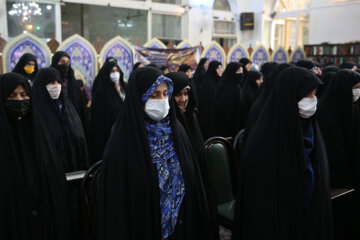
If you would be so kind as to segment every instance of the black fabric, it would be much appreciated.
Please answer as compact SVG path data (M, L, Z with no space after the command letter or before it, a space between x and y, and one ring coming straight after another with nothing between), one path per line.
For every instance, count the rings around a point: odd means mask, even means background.
M268 62L264 63L261 67L261 74L262 72L264 82L265 82L269 79L271 74L274 70L275 68L278 64L275 62Z
M99 210L100 208L100 239L139 239L158 240L162 239L160 222L161 218L158 180L156 166L152 163L145 125L144 106L141 101L141 97L162 73L159 69L145 67L136 70L132 73L129 80L127 96L122 107L121 113L115 124L104 153L104 163L102 171L101 196ZM191 144L183 128L176 118L173 102L171 99L169 115L176 152L179 158L185 183L185 196L180 214L184 220L178 222L174 235L181 239L213 239L210 230L210 222L205 193L201 179L198 165L192 150Z
M62 51L58 51L53 55L52 60L51 67L52 67L60 71L61 79L60 79L63 83L63 90L66 94L72 103L79 115L82 120L84 118L85 106L83 102L80 89L76 82L74 75L74 71L71 67L71 63L67 72L66 73L62 73L58 64L59 60L64 56L68 57L70 61L71 59L70 57L66 52Z
M38 71L38 65L36 59L34 55L30 53L24 53L14 68L12 72L21 74L31 81L33 81ZM27 74L24 69L25 65L30 61L34 61L35 63L35 71L31 74Z
M187 64L182 64L181 66L180 64L178 71L181 72L185 72L186 73L189 69L193 69Z
M214 113L215 98L216 88L219 82L220 78L216 71L217 67L222 64L217 61L212 61L209 65L208 70L202 81L200 85L200 89L198 89L198 97L199 105L198 103L199 111L199 119L202 132L204 138L207 139L214 136L214 117L215 111Z
M244 99L243 108L244 119L245 123L247 121L247 117L254 102L258 93L257 92L259 88L256 82L256 80L260 79L262 76L260 72L256 71L250 71L246 73L244 77L243 86L241 90Z
M134 71L143 63L139 62L136 62L133 67L132 71Z
M56 150L36 111L29 111L23 118L16 118L8 116L5 111L3 104L6 99L18 85L22 85L30 97L30 87L26 78L20 74L14 73L6 73L0 79L0 189L1 195L0 200L1 220L0 235L2 239L16 240L21 239L25 240L40 239L52 239L56 240L71 239L68 220L68 211L66 203L65 178L63 174L63 170L56 153Z
M246 139L249 133L259 116L263 107L265 104L268 96L269 96L273 86L275 80L280 73L285 69L291 66L291 64L285 63L276 66L267 81L264 81L263 85L262 86L259 90L260 92L257 97L251 108L247 118L246 120L246 124L244 136L244 139Z
M114 66L118 66L113 62L107 62L102 68L96 78L97 86L95 91L93 92L91 110L91 120L89 138L90 136L90 144L89 149L91 161L91 165L102 159L103 152L107 141L110 136L111 129L119 113L121 106L123 102L120 96L115 87L115 83L110 79L110 73ZM120 73L120 78L123 79L123 72Z
M53 68L42 68L37 75L33 87L32 97L34 110L38 111L41 119L45 124L46 129L55 145L56 149L64 170L63 174L74 171L85 170L88 168L88 159L87 146L81 121L74 107L66 94L61 93L59 99L55 100L52 100L46 88L46 85L60 78L59 72ZM83 228L82 230L80 195L80 189L78 185L74 184L67 186L68 197L67 201L71 209L71 218L70 222L72 229L72 235L74 239L81 239Z
M61 93L58 101L51 99L46 87L46 85L60 78L59 72L53 68L44 68L39 71L35 80L33 88L33 97L32 97L34 109L38 111L49 132L55 144L62 161L65 172L68 172L87 169L88 165L87 154L87 148L81 121L74 107L67 96L65 94ZM59 113L58 104L62 105L61 113L60 111Z
M248 72L245 67L248 63L252 63L250 59L246 58L242 58L238 61L242 64L243 68L243 73L246 74Z
M355 66L357 65L353 62L349 61L347 62L343 62L345 63L340 64L339 68L342 69L351 69Z
M217 221L216 216L217 216L215 199L214 198L214 190L210 183L211 182L210 175L210 170L206 156L204 142L198 121L197 115L196 104L193 95L193 91L194 90L190 89L189 94L189 101L186 108L186 111L184 112L180 110L176 103L175 96L180 92L186 87L191 85L189 81L188 77L185 73L181 72L172 72L164 75L172 80L174 85L173 98L177 119L178 119L187 133L193 147L200 169L204 185L209 206L209 210L211 214L211 219L213 224L211 229L212 229L216 238L219 238L218 234Z
M204 68L204 64L209 60L206 58L202 58L198 64L196 68L195 72L193 76L194 86L195 84L196 92L197 99L198 101L199 92L201 85L203 79L206 74L207 70Z
M296 66L304 68L309 69L309 70L317 66L315 64L313 61L309 60L301 60L297 62L296 65Z
M320 86L317 90L317 91L316 95L320 98L322 98L323 94L325 91L325 90L329 84L332 78L335 76L336 72L334 71L327 71L324 75L324 72L321 76L321 79L323 83L324 84Z
M118 62L111 61L107 61L109 62L105 62L103 66L99 71L93 82L92 89L92 98L93 98L96 91L97 87L101 81L100 78L104 76L104 75L102 72L108 68L110 66L115 67L113 66L117 66L119 70L120 74L120 81L119 81L121 89L125 91L126 91L126 83L124 79L124 74L123 72L117 63ZM105 65L107 66L105 69ZM110 71L109 74L107 75L110 75ZM111 69L110 70L111 72Z
M328 73L329 72L338 72L340 69L336 66L332 65L328 65L330 66L327 66L322 69L322 73L323 75Z
M236 74L236 71L241 67L241 63L231 62L227 66L224 72L223 77L220 82L216 92L214 109L215 107L215 122L214 126L215 130L215 135L225 137L233 137L243 128L245 124L244 113L244 99L242 93L240 89L240 85L243 74Z
M349 200L341 201L334 205L336 239L352 239L360 234L359 227L359 218L360 210L359 206L360 196L359 190L360 186L360 166L359 162L360 146L360 127L359 104L357 100L354 104L353 99L352 89L354 85L360 82L360 75L354 71L348 70L342 70L337 72L330 82L319 104L319 123L323 133L329 160L331 188L355 188L354 194L350 196Z
M245 146L238 186L237 190L236 209L232 239L272 239L277 240L332 239L331 215L327 159L324 144L318 127L316 123L316 116L312 118L315 136L315 144L311 158L315 176L315 181L310 215L305 218L303 196L305 171L304 138L299 113L298 102L318 86L321 82L312 72L298 67L290 67L281 72L277 79L265 105L248 138Z

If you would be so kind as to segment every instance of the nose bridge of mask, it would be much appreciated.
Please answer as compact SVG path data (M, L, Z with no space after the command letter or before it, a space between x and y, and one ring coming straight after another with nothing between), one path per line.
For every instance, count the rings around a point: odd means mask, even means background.
M317 98L312 98L304 97L306 98L302 98L298 103L299 113L300 116L304 118L308 118L314 115L316 111L317 107Z
M35 67L33 66L26 65L25 64L24 69L27 74L30 74L34 72L35 71Z
M352 89L353 95L353 102L355 102L359 99L360 95L360 88L354 88L356 89Z
M58 99L59 96L61 92L61 86L60 84L57 84L53 85L48 85L46 86L47 90L48 91L51 98L54 99Z
M168 98L164 99L148 99L148 100L145 105L145 111L149 117L155 121L159 121L166 117L168 114L170 108Z

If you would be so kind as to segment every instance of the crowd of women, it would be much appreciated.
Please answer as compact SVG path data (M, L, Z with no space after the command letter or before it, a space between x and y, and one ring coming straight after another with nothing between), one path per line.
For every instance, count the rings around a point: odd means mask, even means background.
M66 183L65 173L87 169L98 161L102 161L98 214L98 231L96 239L131 239L164 240L219 239L215 194L203 141L216 135L232 139L243 129L243 150L237 171L236 206L231 239L309 240L314 239L355 239L359 238L360 196L360 111L358 101L360 94L360 75L355 64L348 62L338 66L322 66L308 59L288 64L264 63L260 70L247 58L228 64L224 70L220 62L201 59L195 71L185 63L175 72L168 72L168 68L136 63L127 83L115 58L108 58L95 78L91 91L86 93L83 82L75 78L69 55L62 51L54 53L50 67L38 69L36 58L31 54L24 54L12 72L0 75L0 177L1 239L52 239L56 240L87 239L83 200L78 186ZM331 203L330 190L335 189L356 189L343 201Z

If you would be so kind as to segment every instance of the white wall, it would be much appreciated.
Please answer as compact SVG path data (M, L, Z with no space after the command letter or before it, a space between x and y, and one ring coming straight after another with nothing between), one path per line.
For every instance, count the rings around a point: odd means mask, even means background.
M7 25L7 19L6 4L6 0L0 0L0 33L1 37L5 39L6 40L8 36Z
M317 44L325 42L334 43L343 43L353 41L360 41L360 29L359 25L360 21L360 1L356 0L344 0L340 1L330 0L312 0L309 23L309 44Z

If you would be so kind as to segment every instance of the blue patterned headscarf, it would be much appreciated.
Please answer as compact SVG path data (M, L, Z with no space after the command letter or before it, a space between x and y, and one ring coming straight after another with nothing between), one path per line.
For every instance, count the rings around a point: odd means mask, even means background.
M169 118L166 118L161 121L155 122L149 120L145 122L149 144L150 154L153 162L156 166L158 176L160 197L161 223L162 239L165 240L173 233L177 223L180 208L185 195L185 184L179 159L176 153ZM143 94L142 99L144 105L150 96L161 83L165 81L168 86L168 91L169 99L171 99L173 88L172 80L161 75L150 88Z
M169 99L171 99L173 91L173 84L172 80L162 75L160 76L159 76L150 88L143 94L142 99L142 103L145 104L151 95L155 90L162 82L166 82L168 87L168 93Z

